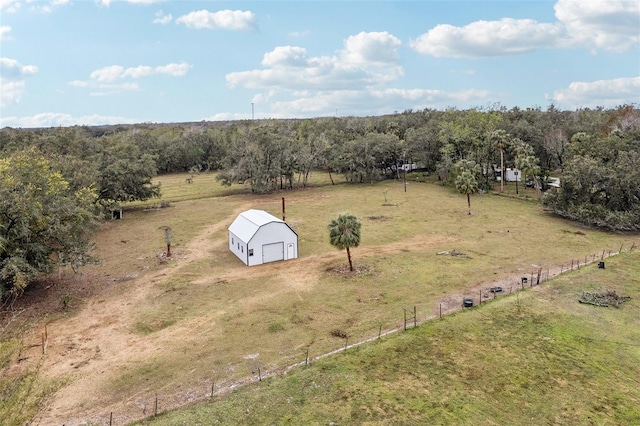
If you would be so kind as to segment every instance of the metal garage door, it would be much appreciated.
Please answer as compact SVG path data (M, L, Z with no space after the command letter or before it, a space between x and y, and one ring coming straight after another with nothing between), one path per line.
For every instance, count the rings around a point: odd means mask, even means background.
M284 260L284 245L283 241L278 243L275 243L263 245L262 247L263 263L266 263L276 261Z

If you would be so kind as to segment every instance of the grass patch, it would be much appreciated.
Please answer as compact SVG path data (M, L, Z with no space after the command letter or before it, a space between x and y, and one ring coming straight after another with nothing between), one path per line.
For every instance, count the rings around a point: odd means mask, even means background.
M567 425L600 424L604 425L637 424L640 419L640 328L630 326L639 322L640 296L640 255L633 253L610 259L607 271L586 268L520 294L500 298L486 305L423 324L418 328L317 361L310 366L238 389L210 402L167 413L140 423L158 425L207 423L212 424L365 424L563 424ZM578 304L576 296L588 280L630 295L633 299L619 309Z
M404 309L411 311L415 305L420 318L435 314L438 300L447 295L465 292L467 288L506 274L529 274L536 265L568 264L576 253L594 254L606 249L617 250L626 237L592 230L576 233L561 232L572 227L568 222L542 214L540 206L488 195L473 197L471 216L467 215L465 198L449 189L438 185L413 183L405 194L401 182L383 182L377 185L340 185L262 196L240 195L175 203L175 207L151 212L135 212L117 226L129 235L145 235L136 229L159 230L161 224L171 225L174 230L176 261L169 268L183 268L170 279L155 283L163 293L150 299L137 310L135 333L161 338L165 334L177 337L182 344L174 343L154 361L163 365L172 363L172 374L162 373L164 388L178 391L188 377L228 382L252 375L258 365L264 372L302 361L308 348L312 356L342 347L345 343L330 333L335 330L343 330L351 342L377 335L379 330L401 326ZM300 236L300 259L246 269L226 248L226 225L210 236L216 244L198 261L184 268L179 260L182 247L207 227L222 220L230 224L236 212L245 208L261 208L279 217L283 194L287 201L287 221ZM348 210L363 219L362 245L352 251L356 265L363 265L363 274L336 273L347 266L346 254L329 246L326 225L336 214ZM113 393L152 392L147 380L137 379L126 369L114 375ZM446 249L466 253L469 258L436 255ZM163 247L164 233L156 231L157 248ZM384 192L397 206L385 207ZM256 359L246 360L246 354L260 354ZM365 218L382 216L386 220L369 220Z
M9 369L11 361L16 359L20 351L21 342L16 339L0 342L0 417L3 426L17 426L27 424L39 412L43 409L63 383L59 381L42 379L40 375L41 360L23 359L18 360L16 365Z

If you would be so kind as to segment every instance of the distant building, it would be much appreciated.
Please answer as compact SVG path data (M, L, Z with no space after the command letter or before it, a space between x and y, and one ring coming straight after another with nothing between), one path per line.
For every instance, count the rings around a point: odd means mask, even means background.
M278 261L298 258L298 235L282 220L262 210L251 209L240 214L229 227L229 249L244 263L249 266Z
M522 172L517 169L505 168L505 182L516 182L514 181L522 182ZM494 166L494 170L496 174L496 180L499 181L501 180L501 171L499 167Z

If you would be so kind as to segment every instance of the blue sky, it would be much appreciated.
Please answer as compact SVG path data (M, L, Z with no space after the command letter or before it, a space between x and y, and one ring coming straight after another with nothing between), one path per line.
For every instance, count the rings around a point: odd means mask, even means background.
M482 1L251 1L65 0L0 0L0 127L36 127L185 121L380 115L407 110L484 107L546 107L552 103L562 109L612 107L627 103L640 104L640 0Z

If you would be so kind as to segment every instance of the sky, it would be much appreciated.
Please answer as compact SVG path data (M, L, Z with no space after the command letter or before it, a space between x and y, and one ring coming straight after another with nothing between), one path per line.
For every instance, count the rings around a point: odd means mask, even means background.
M411 110L512 107L572 110L640 103L640 0L432 1L276 1L66 0L0 0L0 127L47 127L136 123L158 123L252 119L375 116Z

